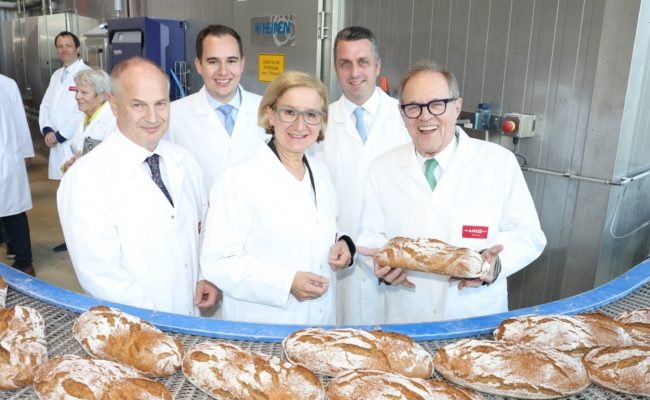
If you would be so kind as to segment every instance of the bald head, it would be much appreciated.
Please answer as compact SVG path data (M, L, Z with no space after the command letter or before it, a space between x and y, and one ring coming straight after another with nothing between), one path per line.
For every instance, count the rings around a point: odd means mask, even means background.
M140 146L150 151L154 151L167 129L169 118L169 81L166 75L159 66L147 59L136 57L124 61L116 66L111 73L111 85L112 93L110 97L111 107L116 118L119 130L130 140Z

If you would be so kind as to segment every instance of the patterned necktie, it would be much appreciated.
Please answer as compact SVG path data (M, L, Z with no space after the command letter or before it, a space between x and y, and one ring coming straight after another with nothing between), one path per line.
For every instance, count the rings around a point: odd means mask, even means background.
M437 183L434 172L438 164L434 157L425 161L425 176L427 180L432 191L435 189Z
M356 121L356 129L363 143L365 144L367 139L367 134L365 125L363 121L363 113L364 109L361 107L357 107L354 111L354 113Z
M146 159L147 164L148 164L151 171L152 177L153 180L163 193L166 197L172 206L175 206L170 195L162 180L159 165L159 154L154 154Z
M218 111L222 113L224 117L224 122L225 128L229 135L231 137L234 125L234 120L232 114L234 107L228 104L224 104L219 107L218 106Z

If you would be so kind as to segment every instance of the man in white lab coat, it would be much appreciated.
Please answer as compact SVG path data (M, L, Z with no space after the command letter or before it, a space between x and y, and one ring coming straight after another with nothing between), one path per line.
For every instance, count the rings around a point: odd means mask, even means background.
M530 193L514 154L495 144L469 138L463 130L455 125L463 104L454 75L430 62L420 62L410 69L400 85L400 112L413 142L401 146L377 158L371 165L365 188L364 205L358 251L372 256L388 239L398 236L434 238L480 252L491 265L489 273L479 279L450 281L446 276L403 270L375 264L375 275L392 285L381 285L385 293L386 323L401 323L456 319L507 311L507 277L523 268L540 255L546 243Z
M19 89L15 81L5 76L0 74L0 221L4 224L12 251L15 255L14 267L24 272L34 276L29 227L26 211L32 208L31 195L25 160L34 156L33 146Z
M188 315L197 315L196 308L212 307L217 299L217 288L201 278L199 265L200 231L207 208L207 196L200 168L189 152L169 142L160 140L167 129L169 117L169 82L163 71L148 59L132 58L118 65L112 70L110 104L117 121L117 128L102 144L73 164L62 180L57 197L60 219L74 268L81 286L93 297L144 308Z
M380 72L381 62L374 33L365 27L351 26L340 31L336 37L334 47L334 66L343 95L330 105L329 123L324 141L314 149L316 155L322 157L329 169L339 200L339 229L356 240L359 230L364 181L371 161L385 152L410 141L408 134L399 115L398 102L376 86L376 80ZM342 324L368 324L381 323L382 312L378 282L372 271L372 260L365 257L356 257L356 266L338 274L337 292L337 323Z
M55 44L58 58L62 61L63 67L56 70L52 75L39 109L39 124L46 146L50 149L48 175L49 179L60 180L62 176L60 166L73 155L66 140L72 138L77 128L83 119L83 113L79 110L75 99L76 89L74 79L78 71L90 68L79 56L80 48L80 41L72 32L62 31L55 38Z
M257 123L257 114L261 97L243 89L239 83L244 70L245 60L240 36L231 28L221 25L209 25L199 32L196 39L196 57L194 62L197 72L202 76L204 84L199 92L173 102L171 106L171 114L170 125L167 137L171 141L184 147L194 155L203 170L208 191L221 173L226 167L255 153L258 146L263 144L268 136Z

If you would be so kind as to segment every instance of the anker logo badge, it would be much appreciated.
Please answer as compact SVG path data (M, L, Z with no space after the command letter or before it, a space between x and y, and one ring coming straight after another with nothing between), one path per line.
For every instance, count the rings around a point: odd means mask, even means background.
M486 239L488 235L488 226L484 226L462 225L462 238L479 239Z

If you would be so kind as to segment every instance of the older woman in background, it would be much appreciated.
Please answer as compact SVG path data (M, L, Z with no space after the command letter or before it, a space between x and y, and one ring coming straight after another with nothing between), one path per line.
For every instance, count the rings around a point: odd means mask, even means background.
M305 155L306 148L323 139L327 120L328 101L325 86L313 76L300 72L288 72L273 80L264 94L258 114L258 122L273 137L267 146L263 146L250 158L226 170L212 188L201 257L202 270L208 279L223 290L223 318L237 321L306 324L335 324L335 271L351 265L354 247L349 237L337 235L336 222L338 211L335 191L326 168L320 161Z
M88 151L105 139L115 129L116 121L108 102L108 96L110 92L110 77L105 71L89 69L80 71L75 77L76 89L75 97L79 110L84 113L84 119L78 127L71 141L70 146L73 156L64 162L61 169L65 172L84 151Z

